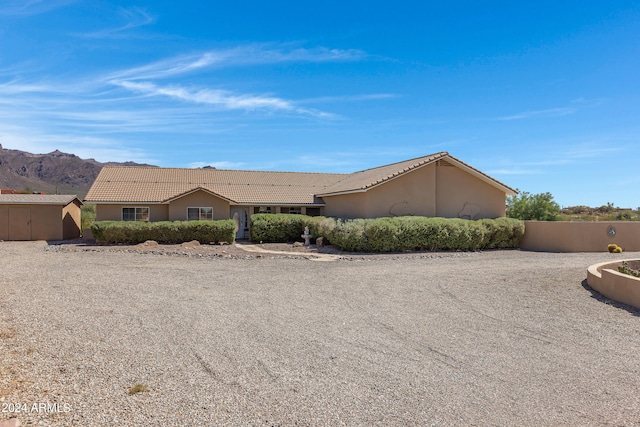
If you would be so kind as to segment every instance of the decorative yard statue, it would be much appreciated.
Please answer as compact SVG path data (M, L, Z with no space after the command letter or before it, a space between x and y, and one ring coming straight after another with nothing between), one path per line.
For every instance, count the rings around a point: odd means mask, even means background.
M312 237L312 235L310 234L308 226L305 226L304 233L300 236L305 240L304 245L305 246L310 246L310 240Z

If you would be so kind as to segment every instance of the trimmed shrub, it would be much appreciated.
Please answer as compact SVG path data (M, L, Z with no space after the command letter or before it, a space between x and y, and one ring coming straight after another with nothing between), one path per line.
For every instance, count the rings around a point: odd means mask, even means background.
M482 219L478 221L485 229L485 243L484 248L489 249L497 249L514 248L519 247L525 232L525 226L523 221L510 218L498 218L494 219Z
M304 231L305 226L309 227L309 231L312 236L312 242L315 238L320 237L319 230L319 225L327 218L319 216L311 216L292 214L253 214L250 218L251 222L250 233L251 240L255 242L270 242L268 243L302 241L301 235Z
M235 239L235 224L233 220L219 220L215 221L177 221L173 222L167 221L153 222L117 221L100 221L92 223L91 230L97 242L115 244L119 243L130 244L136 244L151 240L166 244L174 244L196 240L203 244L225 242L232 243Z
M413 216L369 219L356 219L348 220L319 217L309 217L298 215L257 214L252 216L251 240L269 242L287 242L301 240L300 236L305 225L309 226L310 232L315 238L322 236L329 242L344 251L359 252L394 252L412 250L472 250L519 247L524 231L524 222L510 218L486 219L476 221L453 218L437 218Z

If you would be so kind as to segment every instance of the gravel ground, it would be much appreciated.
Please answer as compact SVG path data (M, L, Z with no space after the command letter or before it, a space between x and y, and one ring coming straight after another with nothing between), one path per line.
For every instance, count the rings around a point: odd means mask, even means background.
M244 254L233 247L198 248L209 255L188 252L192 249L90 248L47 245L43 242L4 242L0 244L0 422L16 416L25 425L85 426L338 425L479 425L640 425L640 311L603 299L585 286L586 268L593 263L622 258L640 258L640 253L551 254L515 251L347 256L334 262L315 262L302 257ZM145 391L129 393L138 384Z

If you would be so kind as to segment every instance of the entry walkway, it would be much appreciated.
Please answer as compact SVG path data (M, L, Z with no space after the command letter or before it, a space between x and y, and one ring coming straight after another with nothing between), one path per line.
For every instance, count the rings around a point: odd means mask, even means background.
M307 258L313 261L335 261L341 258L337 255L326 254L314 252L313 253L305 252L281 251L272 250L268 250L253 244L247 243L235 243L234 245L239 248L248 252L261 253L284 255L298 256L302 257Z

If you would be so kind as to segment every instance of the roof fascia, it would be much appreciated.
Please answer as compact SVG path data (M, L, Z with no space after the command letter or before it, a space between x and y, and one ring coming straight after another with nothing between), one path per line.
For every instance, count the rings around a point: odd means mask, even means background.
M377 187L407 174L415 171L432 164L448 156L443 156L424 163L424 164L418 166L405 171L404 170L399 173L398 174L368 187L331 193L321 193L315 195L321 197L329 196L342 195L365 192L369 190Z
M446 160L454 164L468 173L497 188L505 192L507 195L512 196L518 194L517 191L503 184L489 176L478 170L470 166L458 159L450 155L446 156Z
M221 195L202 187L198 187L181 194L165 200L160 203L165 204L169 204L174 201L192 194L198 191L202 191L208 194L226 201L231 204L236 203L234 200L225 197Z

